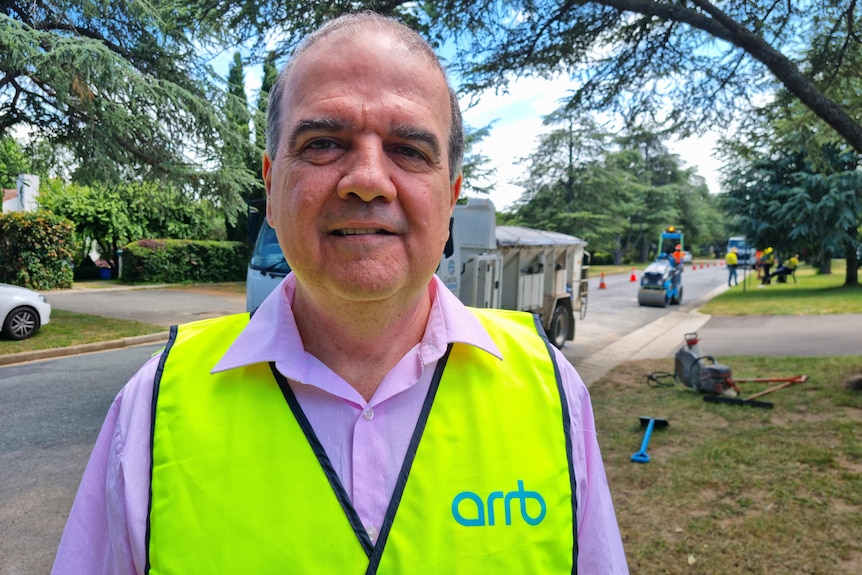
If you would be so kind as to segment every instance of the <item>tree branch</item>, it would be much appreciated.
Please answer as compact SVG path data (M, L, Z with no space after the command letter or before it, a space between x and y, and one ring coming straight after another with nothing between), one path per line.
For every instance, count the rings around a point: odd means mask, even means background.
M684 7L651 0L594 0L596 3L626 11L662 17L685 23L726 41L741 49L766 66L779 81L806 106L845 139L857 152L862 153L862 127L838 104L824 95L799 69L791 60L776 50L761 37L751 32L707 0L690 0L712 18L707 17L699 12Z

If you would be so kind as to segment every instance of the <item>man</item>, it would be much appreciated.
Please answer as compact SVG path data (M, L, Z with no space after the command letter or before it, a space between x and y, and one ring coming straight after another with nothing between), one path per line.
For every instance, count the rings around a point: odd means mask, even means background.
M676 244L672 256L676 266L682 264L684 256L681 244Z
M778 276L778 283L786 283L786 276L793 274L799 265L798 254L795 254L784 261L780 262L778 266L774 272L772 272L771 276Z
M728 286L734 285L732 286L738 285L737 276L738 254L738 250L735 246L726 256L726 264L728 271Z
M526 314L465 309L433 274L448 236L448 223L460 191L463 138L457 101L432 50L417 34L393 21L367 13L339 18L314 33L297 49L272 90L263 172L267 190L267 215L293 271L256 312L179 326L162 354L145 365L116 398L94 449L58 552L54 573L573 573L627 573L625 559L599 452L588 393L572 367L538 333Z
M771 246L765 249L759 261L762 272L762 285L767 285L771 283L770 278L770 271L775 262L775 257Z

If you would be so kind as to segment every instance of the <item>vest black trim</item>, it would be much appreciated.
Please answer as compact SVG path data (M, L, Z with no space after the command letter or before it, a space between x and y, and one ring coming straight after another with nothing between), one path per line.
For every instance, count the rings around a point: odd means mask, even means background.
M563 429L565 436L565 443L571 486L572 508L573 549L572 574L577 575L578 542L577 529L577 483L573 461L573 444L571 434L571 420L569 406L562 383L562 378L556 356L538 315L534 315L537 331L543 340L552 362L561 405Z
M160 385L168 355L177 338L178 332L178 326L173 324L170 328L168 341L163 351L159 361L154 379L152 400L151 405L150 454L154 453L155 425L155 419ZM150 457L148 504L146 521L145 542L145 573L149 573L151 569L150 558L150 539L151 521L153 497L152 485L153 473L153 457Z
M270 367L286 401L316 456L344 512L366 555L370 555L374 546L358 514L355 510L345 489L321 443L317 437L310 423L301 408L286 378L277 369L274 362L270 362Z
M444 355L438 362L428 391L409 445L388 507L384 519L383 524L367 570L365 575L372 575L376 573L383 556L383 552L405 489L410 470L416 455L420 441L425 429L436 394L453 346L450 342Z

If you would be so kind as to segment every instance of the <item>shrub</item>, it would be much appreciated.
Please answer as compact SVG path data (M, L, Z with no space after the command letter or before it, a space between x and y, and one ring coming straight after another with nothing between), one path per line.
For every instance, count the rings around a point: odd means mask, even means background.
M613 258L613 254L605 251L597 251L592 252L591 265L610 265L614 263Z
M244 279L248 263L248 248L243 242L179 240L165 239L161 240L143 239L128 244L123 248L122 273L122 281L130 283L170 283L240 281Z
M68 220L46 211L41 210L34 212L12 212L0 214L0 282L8 283L36 290L45 290L71 287L73 275L72 265L74 234L74 224Z

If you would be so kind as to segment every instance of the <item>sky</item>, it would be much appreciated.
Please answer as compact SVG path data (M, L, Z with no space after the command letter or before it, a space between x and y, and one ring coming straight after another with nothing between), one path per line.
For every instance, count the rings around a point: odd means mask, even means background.
M556 110L570 85L566 79L546 80L535 78L521 78L511 83L507 94L496 95L492 90L477 97L478 104L468 109L466 99L462 101L462 109L465 123L473 128L480 128L497 119L489 136L477 146L476 151L483 153L497 170L495 190L490 195L498 211L504 210L519 198L524 189L509 183L521 176L525 167L517 164L517 160L531 154L535 148L540 135L549 129L542 125L542 117ZM719 170L722 164L711 156L718 135L708 132L705 136L666 143L671 152L679 155L685 167L695 167L698 174L704 177L711 193L719 193Z

